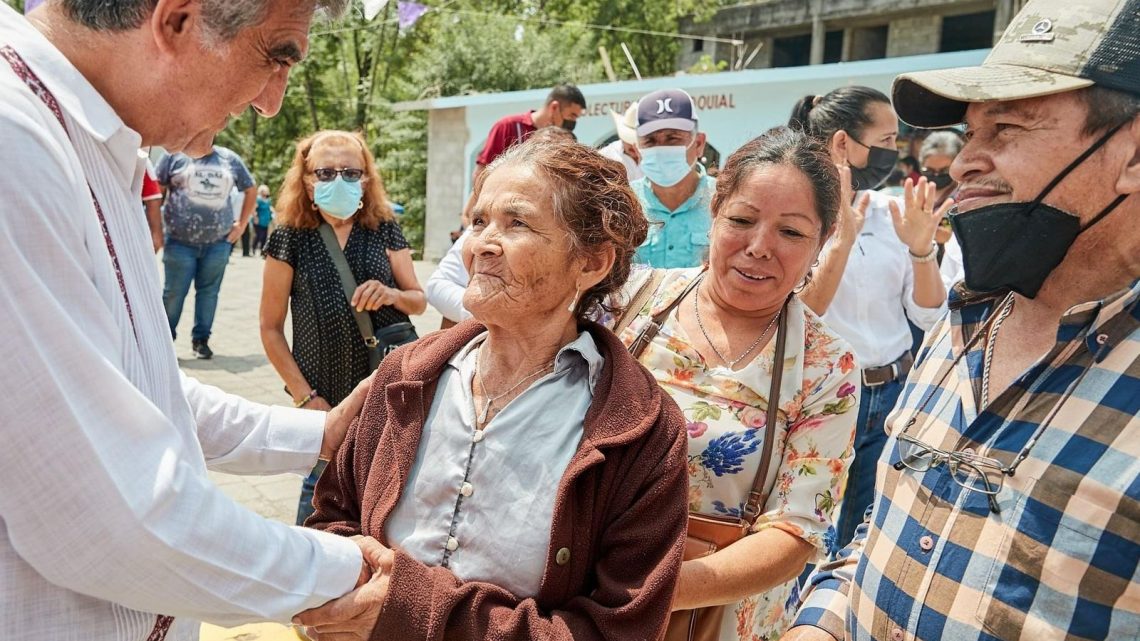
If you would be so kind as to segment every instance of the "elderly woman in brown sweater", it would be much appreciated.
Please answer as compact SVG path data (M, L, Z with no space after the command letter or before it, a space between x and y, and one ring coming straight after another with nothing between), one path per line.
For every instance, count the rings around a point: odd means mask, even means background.
M311 526L345 535L371 535L389 548L372 559L377 574L360 590L299 618L319 636L340 639L653 640L660 636L668 616L681 561L686 518L686 435L680 410L611 333L585 318L625 282L634 250L646 237L646 222L618 164L575 142L541 142L521 144L490 165L477 184L464 260L471 277L463 302L474 318L393 352L376 371L362 414L317 488Z

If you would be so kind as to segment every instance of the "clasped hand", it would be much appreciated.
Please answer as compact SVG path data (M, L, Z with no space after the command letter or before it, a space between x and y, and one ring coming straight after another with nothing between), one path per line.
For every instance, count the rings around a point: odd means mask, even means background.
M370 638L387 595L394 557L394 552L371 537L358 536L353 538L361 550L364 560L360 577L354 590L317 608L310 609L297 615L293 620L294 625L304 626L306 634L316 641L365 641Z

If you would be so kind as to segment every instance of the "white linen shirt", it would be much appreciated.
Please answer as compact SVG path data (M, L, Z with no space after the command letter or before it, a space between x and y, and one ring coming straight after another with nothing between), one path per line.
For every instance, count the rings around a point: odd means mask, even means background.
M447 319L457 323L472 317L463 305L463 297L469 281L469 276L462 259L462 246L471 233L468 229L451 246L425 285L425 294L428 302Z
M947 312L945 298L938 308L923 307L914 302L914 269L906 245L900 241L894 229L888 204L893 197L870 190L871 199L861 233L852 249L840 283L832 301L822 318L829 327L851 344L862 367L869 368L891 364L912 346L907 317L925 331L933 327Z
M0 458L0 625L8 639L43 641L143 641L151 633L157 613L178 617L168 639L197 639L197 618L229 626L259 620L282 620L351 590L361 569L361 554L350 540L269 521L227 498L209 481L207 469L260 474L307 470L316 460L324 414L257 405L181 376L174 355L147 224L138 207L144 163L137 154L141 141L67 59L18 13L0 4L0 44L15 49L60 102L68 131L0 58L0 313L5 359L0 378L6 397L0 408L4 437ZM132 326L87 185L101 204L136 323Z
M424 425L417 456L404 492L385 527L386 539L426 565L446 567L460 580L489 582L506 589L520 599L537 596L545 567L557 488L582 438L584 419L605 361L588 331L557 352L553 371L535 382L503 408L482 431L477 431L471 386L475 372L478 348L488 335L482 333L450 359L439 380L435 396Z

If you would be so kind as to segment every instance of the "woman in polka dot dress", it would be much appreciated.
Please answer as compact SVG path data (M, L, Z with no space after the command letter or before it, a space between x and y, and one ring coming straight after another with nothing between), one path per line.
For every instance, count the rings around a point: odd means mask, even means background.
M300 141L277 202L278 225L263 251L266 257L260 315L261 337L267 355L297 406L325 411L341 402L370 371L368 353L353 315L353 308L368 312L375 332L396 323L405 323L425 310L427 300L414 272L410 249L392 212L372 154L360 135L339 131L322 131ZM331 226L358 285L351 301L347 300L336 268L318 229L323 222ZM297 520L300 525L311 512L312 488L320 472L320 466L305 480ZM284 333L286 314L292 312L292 348Z

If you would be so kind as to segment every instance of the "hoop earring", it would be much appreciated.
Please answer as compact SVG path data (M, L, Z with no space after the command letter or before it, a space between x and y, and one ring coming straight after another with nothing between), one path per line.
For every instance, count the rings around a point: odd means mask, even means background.
M580 293L580 287L576 284L576 291L574 297L571 302L567 309L567 311L573 314L577 305L578 300Z

